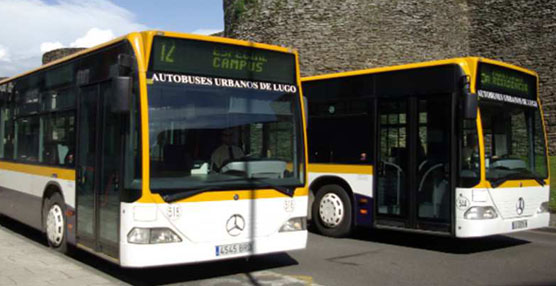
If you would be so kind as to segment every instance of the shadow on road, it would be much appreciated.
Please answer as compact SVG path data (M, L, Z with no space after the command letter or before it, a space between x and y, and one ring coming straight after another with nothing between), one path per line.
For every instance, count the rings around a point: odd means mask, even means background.
M259 285L259 282L249 273L298 264L296 260L284 253L261 256L256 256L249 259L233 259L222 261L195 264L161 267L142 269L135 269L123 268L83 251L77 251L71 256L75 259L79 261L127 283L134 285L156 285L169 284L207 279L238 274L246 274L245 278L254 285Z
M85 251L75 249L67 259L72 259L104 273L124 282L134 285L157 285L178 283L212 278L238 274L244 274L247 281L254 285L261 285L251 273L253 272L294 265L298 265L297 261L285 253L281 253L262 256L255 256L248 259L233 259L215 262L140 269L134 269L124 268L100 258ZM24 239L30 240L47 248L48 246L46 239L40 231L18 222L4 216L0 216L0 226L5 228L19 235Z
M470 238L464 239L426 234L390 230L368 229L357 229L351 238L355 239L414 248L424 249L441 252L455 254L469 254L494 250L517 246L529 243L529 241L502 235L491 236L480 238Z

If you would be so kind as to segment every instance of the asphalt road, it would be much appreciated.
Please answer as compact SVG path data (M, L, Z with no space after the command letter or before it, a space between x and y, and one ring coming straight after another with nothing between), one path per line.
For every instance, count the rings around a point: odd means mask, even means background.
M391 285L556 285L556 232L529 231L511 235L465 240L387 231L359 231L351 238L333 239L311 234L308 248L303 251L270 255L245 259L238 259L219 262L136 270L124 269L82 251L77 251L73 256L64 256L49 249L40 233L7 218L0 218L0 285L201 285L205 286L244 285Z

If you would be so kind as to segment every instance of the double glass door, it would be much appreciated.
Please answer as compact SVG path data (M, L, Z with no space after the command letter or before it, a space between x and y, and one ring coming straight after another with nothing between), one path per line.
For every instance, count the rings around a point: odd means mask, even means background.
M76 181L77 197L77 241L80 245L118 259L120 192L120 182L122 166L122 137L123 132L121 115L110 113L109 94L112 90L109 80L108 82L87 86L80 89L79 98L78 124L77 171Z
M393 99L378 98L378 121L377 168L375 202L376 224L395 227L451 232L453 184L452 186L453 160L453 141L452 96L448 94L427 96L411 96Z

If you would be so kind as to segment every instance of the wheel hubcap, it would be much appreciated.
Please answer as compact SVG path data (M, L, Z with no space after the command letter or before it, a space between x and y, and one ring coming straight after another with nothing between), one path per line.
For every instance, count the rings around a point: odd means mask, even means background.
M60 206L55 203L50 209L47 216L46 225L47 237L51 243L51 244L55 246L59 246L62 242L64 235L64 221L63 212Z
M333 193L328 193L324 195L320 202L319 212L321 220L326 226L332 228L338 226L342 222L344 214L344 206L339 196Z

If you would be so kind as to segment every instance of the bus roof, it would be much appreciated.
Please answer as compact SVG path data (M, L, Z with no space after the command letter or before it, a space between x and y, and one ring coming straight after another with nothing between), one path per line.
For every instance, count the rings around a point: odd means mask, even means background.
M379 73L393 71L422 68L451 64L476 66L478 62L482 62L502 66L532 75L538 77L537 73L535 72L518 66L503 62L486 58L478 57L463 57L459 58L454 58L430 61L413 63L400 65L381 67L359 70L344 72L333 73L304 77L300 80L305 81L311 81L346 77L353 76Z
M67 56L48 63L26 72L1 80L0 81L0 85L13 80L45 69L95 51L124 40L128 40L132 42L140 37L146 44L147 42L145 57L145 62L148 62L148 58L152 42L154 36L163 36L180 38L204 41L251 47L293 54L297 57L297 51L293 49L284 47L246 41L222 37L201 35L175 32L152 30L147 31L134 32L121 36L107 42L88 48Z

